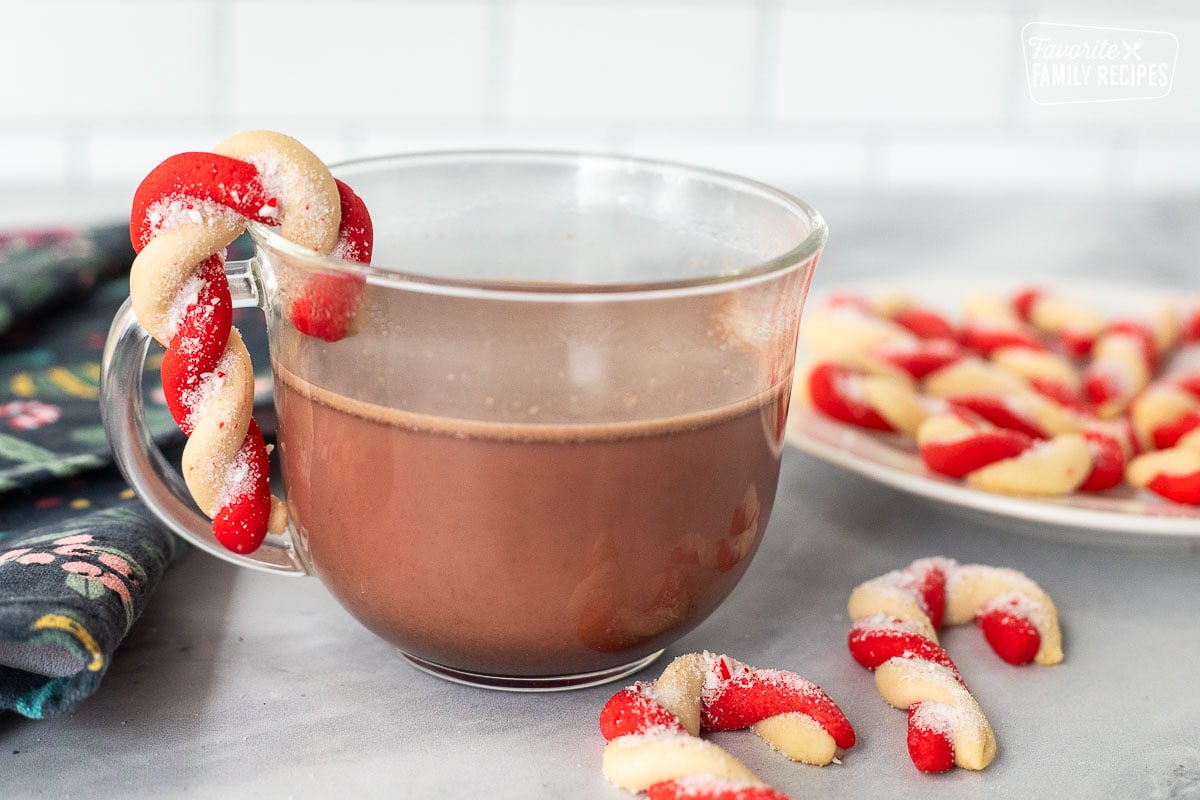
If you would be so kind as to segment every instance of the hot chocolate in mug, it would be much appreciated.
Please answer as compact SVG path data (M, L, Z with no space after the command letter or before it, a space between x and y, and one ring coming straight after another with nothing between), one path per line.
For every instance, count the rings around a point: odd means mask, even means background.
M177 473L153 445L144 419L141 379L149 341L126 304L114 322L101 379L105 421L120 467L143 501L165 524L198 547L236 563L287 575L315 575L351 614L420 667L450 679L497 688L546 689L591 685L637 671L715 610L740 580L762 539L776 491L801 309L827 231L821 216L795 197L750 180L686 166L599 155L507 152L467 152L386 157L335 166L372 211L376 240L373 267L315 255L252 222L253 258L225 264L236 305L261 307L268 327L278 426L276 451L289 513L287 530L247 557L220 548ZM299 333L281 311L313 275L350 276L365 284L350 335L332 343Z

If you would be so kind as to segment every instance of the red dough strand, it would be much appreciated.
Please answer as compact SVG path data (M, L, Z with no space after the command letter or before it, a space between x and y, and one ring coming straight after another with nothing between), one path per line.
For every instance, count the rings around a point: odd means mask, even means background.
M198 219L214 210L205 203L226 208L248 219L272 225L278 214L277 199L268 195L263 187L257 167L241 160L206 152L190 152L173 155L161 163L144 178L134 195L130 226L131 241L138 252L165 227L171 224L175 215L193 216Z
M1096 431L1086 431L1084 436L1093 457L1093 468L1086 480L1079 487L1079 491L1092 492L1101 492L1115 487L1123 481L1126 458L1124 449L1118 440L1112 436Z
M978 617L978 623L988 643L1001 659L1013 665L1023 665L1033 661L1040 644L1040 636L1035 626L1029 618L1015 610L1006 609L1002 606L988 609Z
M1033 446L1033 440L1026 434L1001 428L980 429L970 436L950 442L931 442L921 447L920 454L923 461L932 471L952 477L962 477L994 462L1018 456Z
M1001 348L1023 348L1040 351L1047 349L1046 345L1033 333L1017 327L999 328L970 324L963 328L959 338L963 345L983 356L989 356Z
M168 408L184 434L190 436L193 428L191 417L203 377L214 372L232 328L232 304L228 282L224 270L224 259L217 254L200 264L197 271L201 284L194 301L187 306L177 331L163 355L160 376Z
M891 320L921 339L934 340L953 340L957 338L957 333L954 328L944 316L932 310L913 306L901 309L891 316Z
M621 690L611 697L602 709L599 722L602 735L607 740L654 731L686 733L685 729L676 715L643 692L647 684L637 684Z
M301 289L291 304L290 317L294 326L302 333L330 342L338 341L347 335L358 307L365 279L362 275L343 273L319 273L312 276ZM373 246L373 225L365 204L346 183L338 180L337 185L342 208L339 243L334 255L348 261L370 263Z
M853 624L848 640L848 647L853 658L863 667L874 670L881 664L894 658L912 658L932 662L944 667L952 672L958 681L963 682L955 665L943 648L925 636L904 627L903 621L897 618L870 618Z
M839 748L845 750L855 746L855 732L842 711L818 686L792 673L776 670L756 670L730 677L706 694L702 711L703 729L711 731L739 730L778 714L796 712L809 716L830 734Z
M1008 398L1002 395L981 394L952 396L947 399L952 407L965 409L981 417L988 422L1000 428L1020 433L1033 439L1042 439L1049 438L1046 432L1038 425L1036 420Z
M1147 484L1147 488L1163 497L1178 503L1194 505L1200 505L1200 470L1186 474L1178 475L1164 473L1155 477Z
M741 785L719 779L700 780L684 778L684 779L660 782L647 788L646 792L648 800L789 800L788 796L777 791L768 786L758 785Z
M874 350L873 354L885 362L899 368L915 380L920 380L937 371L966 357L967 353L961 346L949 339L931 339L912 342L904 341L893 344L882 345Z
M949 721L944 714L938 712L938 704L916 703L909 708L908 717L907 747L913 764L920 771L930 773L947 772L953 768L955 761L953 731Z
M213 518L212 527L215 538L229 550L239 553L250 553L259 546L268 528L271 505L271 497L268 484L269 472L269 462L264 439L256 421L252 417L237 461L246 468L245 476Z

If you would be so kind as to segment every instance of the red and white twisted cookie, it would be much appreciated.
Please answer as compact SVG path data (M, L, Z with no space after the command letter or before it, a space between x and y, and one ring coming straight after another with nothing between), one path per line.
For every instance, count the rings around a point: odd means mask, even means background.
M1026 382L1030 390L1067 408L1078 411L1082 410L1086 402L1083 392L1083 381L1079 371L1072 362L1057 353L1026 348L998 348L989 355L991 363L1005 372L1017 376Z
M1130 405L1130 419L1139 444L1145 452L1131 460L1126 470L1125 479L1133 486L1146 489L1175 502L1200 505L1200 375L1191 374L1155 384L1133 399Z
M916 380L965 356L966 352L954 340L955 332L948 322L936 312L917 306L901 295L877 299L873 305L857 295L834 295L821 307L808 316L804 329L807 346L819 357L875 374Z
M857 294L841 293L832 295L826 301L826 308L851 307L888 319L922 340L956 340L958 335L956 329L946 317L936 310L920 305L909 295L902 293L886 293L867 298Z
M976 770L985 768L993 760L997 745L990 725L949 656L938 644L936 631L942 626L977 621L996 654L1011 664L1055 664L1062 660L1061 635L1053 602L1035 583L1016 570L979 565L961 565L948 558L927 558L859 585L850 596L848 609L853 625L847 641L851 654L861 665L874 671L877 690L892 706L908 710L908 748L915 767L926 772L947 771L955 765Z
M212 153L183 153L167 159L145 178L135 194L129 231L137 255L130 276L130 296L136 317L149 334L167 348L162 365L162 384L170 410L188 439L183 456L182 474L198 507L213 520L213 535L230 550L243 553L256 549L268 531L280 532L286 523L286 508L268 489L268 458L262 435L252 416L253 372L242 338L232 326L232 302L223 267L225 249L244 229L248 220L279 226L282 237L315 252L368 262L372 244L372 225L364 204L349 188L335 180L322 162L296 140L278 133L259 131L238 133L219 144ZM318 276L299 291L290 311L293 324L303 332L331 340L347 333L361 283L356 280Z
M1140 450L1168 449L1175 446L1186 437L1200 435L1194 433L1200 426L1200 374L1156 382L1135 397L1130 403L1129 416Z
M1035 330L1019 317L1012 304L999 297L989 294L979 294L967 298L963 305L964 321L960 327L959 342L983 357L990 357L994 351L1003 348L1022 348L1040 351L1048 349Z
M1132 322L1115 326L1101 335L1093 346L1093 358L1085 372L1085 387L1089 401L1097 407L1098 413L1107 418L1115 417L1123 411L1130 400L1150 383L1157 367L1158 351L1150 331L1144 326Z
M1162 305L1153 312L1148 321L1129 319L1115 321L1101 334L1092 350L1092 360L1085 372L1085 385L1089 400L1097 407L1097 413L1102 417L1111 418L1125 412L1127 404L1150 383L1163 360L1181 338L1181 325L1176 312L1171 306Z
M909 381L890 375L870 374L850 366L830 361L822 361L797 374L795 394L799 399L834 419L874 431L913 433L929 414L941 409L944 405L920 396Z
M1187 443L1163 450L1142 454L1132 459L1126 469L1125 478L1134 487L1147 489L1167 499L1180 503L1194 505L1200 504L1200 443L1194 439Z
M706 653L681 656L672 661L656 681L638 683L620 690L607 702L600 715L600 730L608 742L603 759L603 772L612 783L634 792L645 791L651 800L786 800L786 795L772 789L724 749L698 737L701 730L724 731L748 727L790 759L822 766L855 743L854 730L837 705L816 685L793 673L777 670L759 670L726 657Z
M1110 443L1107 436L1099 432L1059 434L1049 439L1038 440L1024 432L996 426L977 415L960 408L930 417L917 429L917 442L922 460L930 470L950 477L961 478L970 486L994 492L1010 494L1049 495L1067 494L1092 482L1091 488L1110 479L1114 471L1118 482L1124 466L1124 456L1119 444ZM1112 458L1120 458L1114 465Z
M807 348L818 358L843 364L878 374L890 374L896 377L903 377L903 372L871 356L872 349L881 345L915 344L918 340L904 328L888 319L877 315L860 301L852 298L834 297L822 307L814 310L806 319L803 331Z
M931 373L924 382L923 390L932 396L942 398L951 406L968 410L998 426L1022 432L1036 439L1046 439L1059 434L1077 432L1083 428L1079 412L1063 404L1037 388L1017 369L1007 369L1004 364L1018 364L1020 370L1044 374L1055 369L1045 357L1051 354L1020 348L1001 348L994 353L992 362L976 358L964 359Z
M1017 292L1012 299L1013 309L1019 318L1055 340L1060 348L1069 355L1078 358L1086 357L1091 351L1096 339L1107 326L1106 320L1091 309L1056 296L1041 288L1031 287Z

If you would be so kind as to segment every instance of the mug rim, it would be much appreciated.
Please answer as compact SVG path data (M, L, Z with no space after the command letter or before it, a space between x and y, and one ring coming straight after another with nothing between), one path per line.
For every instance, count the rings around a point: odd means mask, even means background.
M253 240L317 270L348 272L376 283L389 284L443 294L492 295L523 295L550 298L578 297L596 299L609 296L678 294L728 288L768 278L805 263L820 253L828 238L828 226L820 213L807 202L790 193L760 181L726 171L673 161L596 151L508 148L484 148L423 151L375 156L346 160L329 165L331 172L386 162L411 162L463 159L519 160L565 162L600 162L610 166L668 171L765 195L793 216L807 219L811 229L797 245L776 256L738 269L691 278L617 283L571 283L522 280L450 278L412 271L389 269L319 254L284 238L277 229L251 220L246 227Z

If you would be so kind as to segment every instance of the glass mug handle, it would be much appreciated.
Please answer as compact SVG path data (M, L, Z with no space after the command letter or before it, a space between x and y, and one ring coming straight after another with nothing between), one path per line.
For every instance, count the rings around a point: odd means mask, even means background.
M211 532L211 523L196 507L179 472L167 460L154 442L144 415L142 381L150 337L136 320L130 301L126 299L111 325L103 354L100 384L100 404L103 423L120 470L143 503L174 532L197 547L234 564L277 574L300 576L309 574L289 534L278 536L268 535L259 549L250 555L236 554L220 545ZM253 273L254 259L228 262L225 267L235 308L260 306L260 292Z

